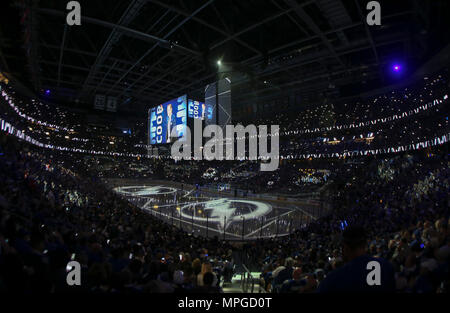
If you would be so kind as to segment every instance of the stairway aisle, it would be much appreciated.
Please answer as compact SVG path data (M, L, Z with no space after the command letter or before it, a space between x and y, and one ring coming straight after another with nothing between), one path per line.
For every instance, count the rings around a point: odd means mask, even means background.
M224 293L242 293L241 279L241 275L239 274L234 274L232 278L231 283L223 283L223 284L222 288Z
M234 274L231 283L224 283L222 284L222 288L224 293L243 293L241 282L241 274ZM255 279L255 283L253 292L256 293L258 292L259 283L258 279ZM252 272L253 277L259 277L260 273L258 272ZM251 292L250 290L247 292Z

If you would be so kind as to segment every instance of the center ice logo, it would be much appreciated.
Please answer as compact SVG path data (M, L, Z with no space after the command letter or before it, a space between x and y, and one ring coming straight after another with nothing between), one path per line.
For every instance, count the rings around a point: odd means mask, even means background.
M233 200L225 198L220 198L213 200L186 205L181 208L180 213L186 219L192 219L198 222L207 222L215 223L222 229L226 229L232 222L241 222L243 217L247 220L252 219L256 219L267 214L271 211L271 206L265 203L255 201L243 200ZM200 216L197 210L206 213Z
M160 186L126 186L122 187L118 187L114 188L115 191L122 194L129 196L144 197L149 196L162 195L167 194L174 193L178 190L176 188Z

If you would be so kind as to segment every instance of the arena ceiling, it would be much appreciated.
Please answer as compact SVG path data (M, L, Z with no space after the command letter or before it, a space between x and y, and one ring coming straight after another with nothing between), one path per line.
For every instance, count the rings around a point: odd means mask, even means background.
M448 43L448 32L438 31L448 25L449 1L392 0L381 1L382 25L371 27L366 24L366 0L215 0L193 1L171 0L81 1L82 26L70 26L66 25L67 1L55 0L12 0L8 10L3 10L0 34L1 63L6 70L29 84L37 91L49 89L56 99L90 103L97 93L119 97L119 107L128 105L148 107L184 93L202 89L206 84L214 81L221 75L232 75L236 99L245 101L249 94L262 96L290 89L307 94L316 94L330 87L341 86L357 81L379 81L385 79L384 68L396 58L415 66ZM222 66L217 65L218 60L222 60Z

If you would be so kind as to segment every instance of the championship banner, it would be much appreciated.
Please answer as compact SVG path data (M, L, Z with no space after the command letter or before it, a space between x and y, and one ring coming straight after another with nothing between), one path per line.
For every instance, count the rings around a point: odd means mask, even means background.
M105 105L106 99L105 95L96 94L94 104L94 109L100 110L104 110L105 109Z
M106 109L106 111L113 112L117 112L117 98L115 97L109 96L108 99Z

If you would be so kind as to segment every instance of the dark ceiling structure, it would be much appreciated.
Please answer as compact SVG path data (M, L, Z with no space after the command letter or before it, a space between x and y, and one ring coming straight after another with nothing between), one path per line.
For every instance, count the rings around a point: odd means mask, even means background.
M200 1L166 0L81 0L82 26L70 26L66 25L66 0L11 0L11 13L3 12L4 22L0 29L0 59L6 70L19 77L26 77L30 86L38 93L50 88L53 97L62 101L92 103L96 94L115 96L119 98L119 107L147 108L187 92L199 90L222 75L233 75L234 100L245 104L248 99L261 98L292 90L304 96L322 94L327 90L358 82L381 82L385 79L384 68L396 58L408 63L412 69L448 43L448 32L438 31L444 26L448 28L449 1L395 0L381 1L382 26L367 26L367 1L357 0L207 0ZM222 66L217 65L218 60L222 60Z

